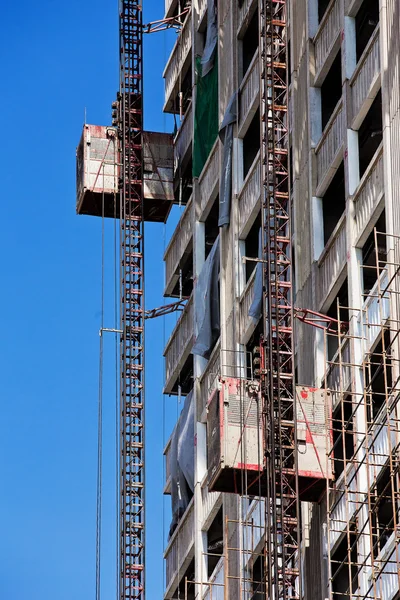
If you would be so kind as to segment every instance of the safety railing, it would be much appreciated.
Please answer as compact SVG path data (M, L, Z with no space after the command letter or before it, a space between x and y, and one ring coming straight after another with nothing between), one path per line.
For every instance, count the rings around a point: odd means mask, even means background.
M169 394L175 382L180 369L187 357L190 353L193 342L194 330L193 294L185 307L168 341L164 351L166 374L164 391Z
M165 477L164 494L171 494L171 443L172 437L170 437L164 449L165 465Z
M354 195L355 223L355 228L356 240L362 234L373 215L375 210L384 194L383 152L383 145L381 144L364 174Z
M324 302L331 288L336 282L341 272L346 264L347 240L346 239L346 217L344 213L340 219L327 244L318 263L319 267L319 290L320 288L319 305L321 306Z
M219 172L220 168L219 163L220 160L219 155L219 139L217 139L212 149L205 165L200 175L199 180L200 208L200 214L202 216L214 194L219 182Z
M183 120L174 140L174 167L176 171L178 165L183 159L190 147L192 142L193 136L193 115L192 106L191 103L187 110Z
M165 252L164 257L166 272L166 278L165 295L171 294L173 288L179 278L179 266L181 265L184 255L188 253L192 243L193 235L193 211L194 203L191 196L182 214L173 234Z
M240 101L239 124L239 134L242 134L242 130L249 124L257 108L259 97L259 83L260 79L259 70L259 55L258 50L255 53L250 65L244 77L240 87Z
M317 82L323 70L326 62L333 51L335 46L339 43L341 26L342 4L342 0L332 0L322 19L317 32L314 38L315 52L315 70L316 74L315 79Z
M356 119L365 103L369 101L371 104L375 95L377 83L380 78L380 56L379 33L379 25L378 25L359 61L350 82L351 96L352 120Z
M164 557L166 562L166 589L165 598L173 597L168 593L173 591L179 583L179 575L183 575L190 561L194 551L194 539L195 523L194 504L193 498L172 536L164 553Z
M181 73L184 65L188 58L192 43L192 31L191 33L192 18L191 11L186 18L181 31L176 41L164 71L163 76L165 80L165 100L167 105L171 99L172 94L178 83L179 76Z
M218 342L213 350L206 367L200 378L200 401L199 418L206 407L209 398L214 389L217 387L221 370L221 349L220 342Z
M207 530L222 504L222 496L221 492L213 492L209 491L208 486L204 485L201 489L202 503L202 516L201 520L202 524L202 529Z
M245 287L240 299L240 343L246 343L250 335L255 328L256 320L249 316L249 310L254 298L254 287L256 271L256 268L255 268Z
M380 277L377 281L364 302L359 318L359 322L362 323L361 332L364 342L364 352L368 352L373 345L390 315L389 294L386 290L388 283L388 274L386 266ZM381 289L379 294L379 283Z
M317 161L317 175L318 187L326 175L331 167L332 168L334 161L338 154L344 142L344 125L343 104L341 100L337 105L325 128L321 138L315 150Z
M261 174L260 151L256 157L244 181L238 197L238 204L239 208L238 212L239 222L239 235L241 238L245 238L251 226L252 217L260 210L261 178Z

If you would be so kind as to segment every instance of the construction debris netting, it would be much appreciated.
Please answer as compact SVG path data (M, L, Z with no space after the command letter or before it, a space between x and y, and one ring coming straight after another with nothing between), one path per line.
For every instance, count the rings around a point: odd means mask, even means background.
M172 535L189 504L194 492L194 412L193 389L186 397L182 411L172 434L170 456L171 492L172 520L169 533L169 537Z
M233 139L233 130L237 117L237 91L232 96L228 104L220 129L219 136L223 144L223 162L222 171L220 179L219 204L219 215L218 226L221 227L229 225L230 221L231 194L232 192L232 161Z
M199 177L218 135L218 68L217 57L213 67L207 75L202 76L202 70L201 59L197 57L196 62L197 83L196 88L196 100L194 120L193 161L193 177Z
M248 315L258 321L262 317L263 297L263 263L258 262L256 268L256 272L253 291L253 300L248 312ZM262 259L263 252L262 243L262 230L260 227L259 233L259 237L258 258Z
M215 56L216 55L218 38L218 30L216 6L215 0L207 0L207 26L206 41L201 61L203 78L205 76L213 69Z
M192 351L193 354L201 356L208 359L217 340L220 334L219 285L220 260L219 245L219 238L218 236L205 262L196 283L195 292L195 303L196 309L195 313L196 331L197 336Z

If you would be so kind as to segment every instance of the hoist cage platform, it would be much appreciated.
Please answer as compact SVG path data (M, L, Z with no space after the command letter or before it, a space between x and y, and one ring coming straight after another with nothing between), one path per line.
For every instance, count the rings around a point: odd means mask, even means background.
M264 465L263 411L260 392L259 382L233 378L221 378L217 389L211 393L207 406L208 485L209 490L258 496L267 496L266 475ZM327 479L332 479L332 462L328 455L328 450L332 442L332 433L329 391L302 386L296 386L297 439L297 457L299 489L299 496L302 501L317 502L327 485Z
M112 218L120 218L120 198L119 194L120 164L117 133L116 129L112 127L85 124L81 138L76 153L76 175L77 199L76 208L78 214ZM144 220L150 222L166 222L174 200L173 179L173 136L169 134L152 132L143 132L143 201Z

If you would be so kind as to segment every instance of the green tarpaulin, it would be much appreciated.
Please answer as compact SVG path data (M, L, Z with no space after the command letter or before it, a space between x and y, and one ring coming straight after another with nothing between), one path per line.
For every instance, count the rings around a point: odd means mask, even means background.
M202 170L218 135L219 126L218 103L218 61L216 56L214 62L214 66L208 74L202 77L201 72L202 68L201 63L201 58L196 58L197 87L196 96L196 103L194 119L193 163L193 176L198 177Z

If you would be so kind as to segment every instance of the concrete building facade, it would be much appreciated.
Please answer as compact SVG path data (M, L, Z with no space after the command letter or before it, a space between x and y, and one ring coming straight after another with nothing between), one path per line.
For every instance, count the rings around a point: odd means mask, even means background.
M400 279L400 6L395 0L288 0L288 74L290 86L288 124L290 134L294 305L327 315L336 322L330 331L297 321L295 331L296 382L329 391L332 439L324 460L331 461L334 477L314 502L302 503L299 595L309 600L330 598L394 600L400 598L399 497L399 419L398 410ZM265 586L265 500L252 496L208 490L207 404L222 376L255 381L259 376L258 350L265 325L252 309L255 300L259 242L263 196L260 137L260 78L263 72L259 48L260 26L258 0L192 0L164 71L165 111L175 114L178 126L175 138L175 202L180 205L181 217L165 253L166 283L165 296L188 300L165 348L166 379L164 393L191 396L194 416L194 468L184 504L180 504L165 552L166 570L165 598L190 598L268 597ZM210 343L204 353L191 353L199 338L204 308L200 285L209 262L218 253L218 324L211 323ZM213 139L200 140L208 123L199 108L205 75L199 73L199 64L209 48L214 15L217 47L213 49L213 67L218 86L214 104L217 126ZM179 445L172 437L165 449L167 478L165 491L182 497L182 487L173 472ZM221 197L226 195L226 173L231 177L229 222L221 226ZM166 17L181 14L187 6L182 0L166 0ZM233 113L231 153L224 117Z

